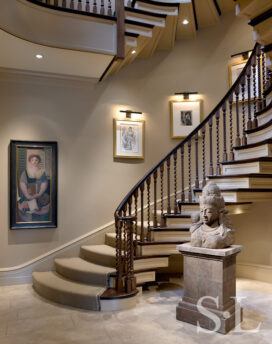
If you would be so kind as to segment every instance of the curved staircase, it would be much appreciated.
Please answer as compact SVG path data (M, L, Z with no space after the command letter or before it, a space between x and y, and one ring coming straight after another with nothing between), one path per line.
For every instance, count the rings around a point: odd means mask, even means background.
M156 281L156 270L167 267L170 255L177 253L176 245L190 240L189 230L192 216L197 216L199 207L198 198L204 185L211 180L216 182L220 187L230 214L238 214L249 212L254 202L264 202L272 199L272 101L271 74L267 68L264 50L257 43L244 69L232 87L210 114L202 123L137 183L123 200L115 212L116 232L106 234L104 245L86 245L81 247L81 257L69 258L59 258L55 260L56 272L33 272L34 289L44 297L63 304L94 310L116 310L135 306L137 294L137 286ZM253 88L252 99L245 99L245 88L250 95L252 84ZM136 3L143 6L151 1L141 0ZM147 12L147 8L137 8L138 10Z

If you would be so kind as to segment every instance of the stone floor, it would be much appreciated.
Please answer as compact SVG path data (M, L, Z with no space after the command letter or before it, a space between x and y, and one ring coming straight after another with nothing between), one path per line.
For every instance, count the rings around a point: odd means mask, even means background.
M233 331L226 335L214 333L197 333L197 327L175 320L175 308L182 294L182 281L172 279L171 282L161 283L157 288L153 287L146 291L139 297L136 309L117 312L101 313L81 310L63 306L44 300L35 293L31 285L8 286L0 287L0 344L28 344L32 343L39 344L67 343L94 344L162 344L166 343L181 344L205 343L210 344L220 343L227 344L268 344L272 343L272 284L241 279L237 280L237 297L247 297L241 301L244 311L243 331ZM261 324L259 332L249 332L259 324Z

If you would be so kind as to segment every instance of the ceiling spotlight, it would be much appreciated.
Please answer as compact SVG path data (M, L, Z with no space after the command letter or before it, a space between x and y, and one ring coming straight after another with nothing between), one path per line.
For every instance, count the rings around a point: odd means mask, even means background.
M186 19L185 19L181 22L185 25L186 25L190 22Z
M136 50L134 50L130 53L133 54L137 53L136 52Z
M36 58L38 59L42 59L43 57L44 56L40 54L36 54Z

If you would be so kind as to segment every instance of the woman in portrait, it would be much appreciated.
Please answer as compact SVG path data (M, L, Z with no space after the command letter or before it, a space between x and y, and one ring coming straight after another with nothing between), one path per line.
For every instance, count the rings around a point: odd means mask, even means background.
M50 197L48 191L48 179L44 169L40 167L41 162L41 158L39 154L32 154L28 156L27 165L25 169L21 174L19 181L19 196L21 196L18 202L19 216L21 219L23 221L48 220L49 210Z

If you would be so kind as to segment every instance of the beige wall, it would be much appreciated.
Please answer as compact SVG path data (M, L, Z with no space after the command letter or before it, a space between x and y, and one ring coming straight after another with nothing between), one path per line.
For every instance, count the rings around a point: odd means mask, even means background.
M231 15L225 15L217 27L200 30L195 40L177 41L174 50L169 52L156 52L152 59L144 60L139 59L116 75L93 87L85 83L5 74L0 74L0 154L1 158L0 185L1 204L0 209L0 268L18 265L60 246L77 237L113 220L113 213L118 204L133 185L179 141L170 139L170 127L169 98L177 91L189 90L197 91L203 95L205 116L216 104L228 90L228 73L227 64L231 54L252 48L254 44L252 40L252 32L244 20L235 18ZM23 140L56 140L59 144L59 193L58 205L59 225L57 229L28 230L9 231L9 201L8 148L10 139ZM112 120L119 108L130 108L144 112L146 123L145 161L113 160ZM241 226L247 225L242 222Z

